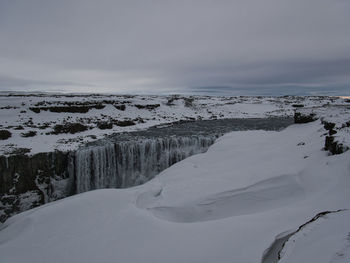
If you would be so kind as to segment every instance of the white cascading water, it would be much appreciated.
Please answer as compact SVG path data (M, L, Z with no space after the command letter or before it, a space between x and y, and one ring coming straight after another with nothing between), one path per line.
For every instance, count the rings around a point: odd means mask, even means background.
M214 142L217 136L202 136L172 137L148 139L110 143L102 146L94 146L78 150L75 155L76 194L94 189L109 188L119 188L128 187L141 184L151 179L160 172L173 164L186 158L194 154L205 152Z

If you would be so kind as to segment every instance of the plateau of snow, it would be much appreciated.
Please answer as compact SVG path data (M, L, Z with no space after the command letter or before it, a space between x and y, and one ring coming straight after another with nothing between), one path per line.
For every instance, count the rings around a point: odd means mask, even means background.
M38 93L0 92L0 130L6 130L11 133L11 137L0 141L0 155L11 155L23 151L29 154L35 154L41 152L50 152L55 150L64 151L76 150L79 146L115 133L145 129L155 125L185 120L236 118L262 118L282 116L293 116L295 110L300 107L314 111L324 110L329 111L329 107L335 105L349 106L348 99L339 97L321 97L317 96L303 97L294 96L272 97L253 97L239 96L235 97L187 96L174 95L168 96L150 96L94 94L87 95L77 94L56 94ZM86 130L74 133L61 133L53 132L56 125L64 125L68 123L78 123L85 126ZM72 112L71 106L79 109L90 107L86 112ZM120 126L117 122L132 121L132 126ZM107 129L101 129L97 126L102 123L112 125ZM33 136L25 136L32 131Z
M250 131L232 132L221 137L205 153L192 156L170 167L145 184L133 188L96 190L80 194L41 206L14 216L0 226L0 261L6 263L25 262L29 263L48 262L102 262L140 262L144 263L171 262L260 262L266 250L281 233L295 230L318 213L329 210L350 209L350 151L337 155L330 155L323 150L325 131L320 120L311 123L293 125L280 132L268 131ZM330 220L322 224L323 228L311 227L299 237L294 237L301 244L294 247L287 243L280 262L350 262L349 234L350 213L345 211L334 216L329 215ZM310 250L314 240L320 241Z

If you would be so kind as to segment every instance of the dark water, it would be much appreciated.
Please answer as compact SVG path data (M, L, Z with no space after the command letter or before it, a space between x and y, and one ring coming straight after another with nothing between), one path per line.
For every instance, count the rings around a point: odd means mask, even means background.
M232 131L257 130L269 130L278 131L294 123L293 118L287 117L276 117L272 118L268 118L230 119L208 120L201 120L185 122L179 122L170 124L158 125L150 128L146 130L130 132L120 133L112 135L105 139L96 142L90 143L86 146L101 145L110 142L117 142L135 140L149 139L169 137L178 137L201 136L210 136L214 135L219 136Z

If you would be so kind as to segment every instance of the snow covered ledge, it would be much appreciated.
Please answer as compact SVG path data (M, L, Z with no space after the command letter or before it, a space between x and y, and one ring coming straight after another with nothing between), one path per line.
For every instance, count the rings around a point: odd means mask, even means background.
M295 262L347 262L343 260L346 253L348 258L350 255L350 232L344 231L344 226L350 230L350 214L348 210L341 209L334 211L326 211L319 213L310 220L299 227L294 231L287 231L279 234L269 248L263 253L262 263L271 263L286 262L290 263ZM334 218L333 214L337 214L341 213Z
M328 151L332 155L336 154L340 154L350 149L350 106L346 105L325 105L322 107L314 107L299 109L295 111L294 116L295 123L306 123L314 121L320 119L323 126L326 131L323 135L325 138L324 145L324 149Z

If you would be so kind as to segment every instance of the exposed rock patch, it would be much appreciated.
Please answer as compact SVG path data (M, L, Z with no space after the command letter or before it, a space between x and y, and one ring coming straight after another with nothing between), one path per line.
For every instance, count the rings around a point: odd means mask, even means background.
M314 121L318 119L316 115L317 114L311 113L307 113L295 112L294 117L295 124L296 123L308 123Z
M116 125L119 126L124 127L128 126L132 126L136 124L135 123L133 120L126 120L122 121L116 121Z
M125 111L126 107L125 105L114 105L115 108L122 111Z
M160 107L160 104L152 104L144 105L136 104L135 107L139 109L145 109L152 110L157 108Z
M22 133L21 132L21 136L24 137L32 137L36 136L37 132L35 131L30 131Z
M20 125L16 127L15 126L14 130L24 130L24 127L21 125Z
M100 129L111 129L113 128L113 124L111 123L105 122L101 122L97 124L97 127Z
M11 132L10 132L6 130L0 130L0 140L5 140L11 137L12 136Z
M185 97L183 98L184 102L184 106L187 107L193 107L194 99L193 97Z
M80 132L85 131L89 128L88 127L80 123L67 123L63 124L59 124L54 126L54 131L53 129L52 134L56 134L67 133L74 134Z
M292 107L297 108L301 108L305 106L302 104L292 104Z
M58 113L63 113L61 112L70 113L86 113L91 109L102 109L106 106L101 104L95 104L97 105L79 106L61 106L41 107L34 107L28 108L32 111L36 113L40 113L40 111L48 111Z
M349 149L349 148L338 141L336 139L334 136L337 132L336 128L336 124L331 122L326 121L322 121L322 123L324 126L325 130L329 131L327 137L326 135L324 149L328 151L333 155L337 154L341 154ZM348 126L346 125L345 125L346 127Z

